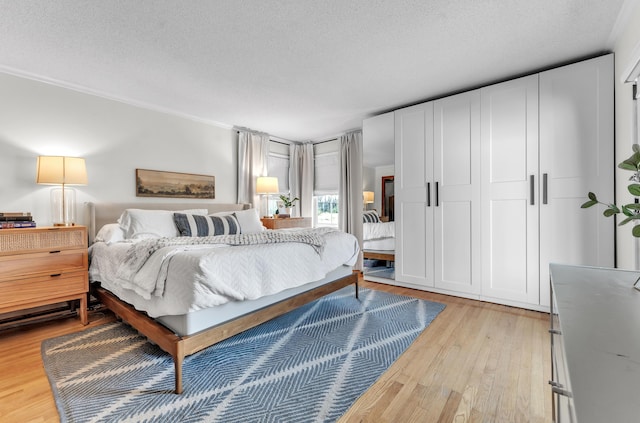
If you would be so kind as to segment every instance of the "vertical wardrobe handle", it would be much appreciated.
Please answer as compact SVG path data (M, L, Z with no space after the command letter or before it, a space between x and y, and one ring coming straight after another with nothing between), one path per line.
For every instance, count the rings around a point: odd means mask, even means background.
M530 205L535 205L535 201L534 194L535 196L534 183L534 175L530 175Z
M427 207L431 207L431 183L429 182L427 182Z
M438 207L439 205L439 182L435 182L435 206Z
M548 176L545 172L543 175L543 196L542 201L545 206L548 202L547 201L547 180Z

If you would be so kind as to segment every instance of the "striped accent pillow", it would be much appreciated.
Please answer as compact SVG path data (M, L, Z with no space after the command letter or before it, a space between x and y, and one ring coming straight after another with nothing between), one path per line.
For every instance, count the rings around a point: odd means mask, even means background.
M363 214L363 223L379 223L380 219L377 213L377 211L373 210L369 211L364 211Z
M240 233L240 229L238 221L234 215L215 216L174 213L174 221L180 235L181 236L199 237L208 236L219 235L236 234Z

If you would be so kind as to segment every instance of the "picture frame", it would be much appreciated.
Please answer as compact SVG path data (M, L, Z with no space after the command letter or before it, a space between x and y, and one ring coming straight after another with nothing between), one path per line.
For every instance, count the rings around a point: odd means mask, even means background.
M195 199L215 199L215 176L165 171L142 169L136 169L136 197L143 197L187 198Z

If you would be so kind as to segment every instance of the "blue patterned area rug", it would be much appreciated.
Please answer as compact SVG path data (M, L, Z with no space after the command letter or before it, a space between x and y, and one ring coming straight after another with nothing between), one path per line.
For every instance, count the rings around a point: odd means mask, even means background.
M173 394L174 372L172 358L123 323L106 324L81 332L43 341L42 352L45 368L51 383L62 422L291 422L336 421L372 385L444 308L442 304L365 289L360 289L360 300L355 300L353 287L347 287L186 358L184 365L184 392L180 395Z

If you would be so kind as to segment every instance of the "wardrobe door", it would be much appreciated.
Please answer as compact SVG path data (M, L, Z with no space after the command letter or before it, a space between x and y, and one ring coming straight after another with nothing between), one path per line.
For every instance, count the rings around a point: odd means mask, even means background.
M396 280L413 284L430 287L434 286L433 275L433 209L432 198L428 195L433 188L433 169L432 165L433 149L433 103L426 103L395 111L395 179L396 237L395 276Z
M541 190L540 221L540 257L541 305L549 306L549 284L543 282L549 280L549 262L569 264L614 267L614 221L603 217L601 208L580 209L580 205L584 202L589 191L593 191L604 201L614 202L614 159L613 155L614 131L614 96L613 55L607 55L540 73L540 160Z
M434 221L435 287L466 294L478 294L480 290L480 150L480 91L476 90L434 101Z
M538 74L481 88L481 141L482 241L482 297L490 300L493 298L538 305L539 301L538 220L539 201L536 189L539 183L538 172Z

